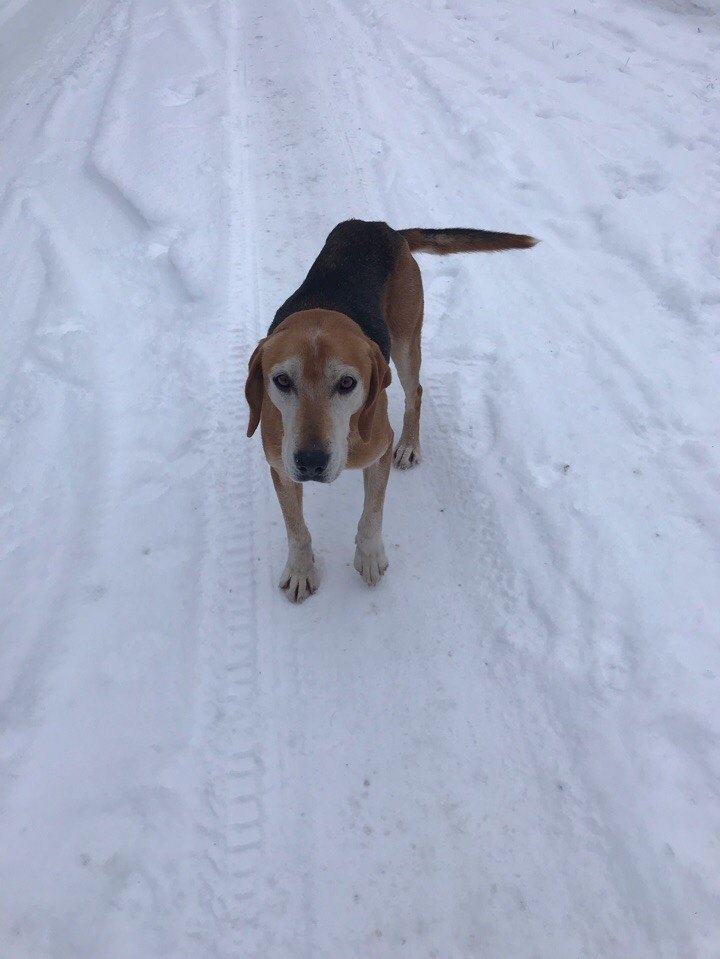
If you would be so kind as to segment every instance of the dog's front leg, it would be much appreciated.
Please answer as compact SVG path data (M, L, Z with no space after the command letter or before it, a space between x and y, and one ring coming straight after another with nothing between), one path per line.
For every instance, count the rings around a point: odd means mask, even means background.
M284 474L271 467L271 475L285 521L288 540L288 559L279 584L291 602L300 603L317 590L319 581L313 557L310 533L305 523L302 509L303 497L302 484L293 482Z
M392 435L389 445L382 457L373 464L363 470L364 492L364 508L358 525L354 566L368 585L376 585L388 567L382 536L382 526L384 502L392 458Z

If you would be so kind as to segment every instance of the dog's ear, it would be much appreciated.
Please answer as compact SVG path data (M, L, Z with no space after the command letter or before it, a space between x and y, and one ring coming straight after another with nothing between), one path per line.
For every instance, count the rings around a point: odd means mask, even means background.
M381 392L391 384L391 371L377 344L373 343L371 351L371 374L367 394L358 421L358 432L363 442L367 443L371 435L377 402Z
M250 410L250 414L247 432L248 437L253 436L260 421L264 390L262 367L262 351L266 338L260 340L249 361L248 368L248 376L245 387L245 394Z

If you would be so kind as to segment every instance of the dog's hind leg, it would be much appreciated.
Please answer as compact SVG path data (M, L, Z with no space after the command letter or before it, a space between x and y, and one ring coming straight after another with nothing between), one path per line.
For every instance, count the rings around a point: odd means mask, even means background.
M354 566L368 585L376 585L388 567L382 536L383 509L392 456L392 434L387 450L379 460L363 470L363 477L365 494L363 511L358 525Z
M288 540L288 559L279 584L291 602L300 603L317 590L319 581L313 557L310 533L305 523L303 513L303 492L301 484L293 482L284 474L271 467L271 475L285 521Z
M419 321L416 330L409 339L393 340L392 355L405 396L405 408L402 433L394 452L394 465L400 469L408 469L421 462L421 453L419 435L422 388L419 381L421 361L421 321Z
M423 289L421 273L418 265L406 245L404 251L399 254L395 269L385 291L385 311L391 335L391 356L397 370L405 396L405 408L402 433L394 453L394 465L401 469L409 469L421 461L419 429L422 389L420 382L421 350L421 337L423 321Z

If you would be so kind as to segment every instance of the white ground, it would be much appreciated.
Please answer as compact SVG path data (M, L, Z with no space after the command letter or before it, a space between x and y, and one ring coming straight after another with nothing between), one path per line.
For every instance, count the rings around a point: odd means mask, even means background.
M717 959L720 955L720 389L719 385L720 13L714 0L578 0L526 3L466 0L0 0L0 557L0 956L5 959ZM284 531L257 439L246 440L243 386L247 357L280 302L295 288L333 224L349 216L385 219L395 226L467 226L535 233L544 243L532 252L422 260L427 297L423 466L391 477L385 521L390 571L372 592L351 568L362 481L357 473L308 492L308 515L323 573L320 593L294 609L275 586L285 560ZM393 420L399 426L402 400L392 385Z

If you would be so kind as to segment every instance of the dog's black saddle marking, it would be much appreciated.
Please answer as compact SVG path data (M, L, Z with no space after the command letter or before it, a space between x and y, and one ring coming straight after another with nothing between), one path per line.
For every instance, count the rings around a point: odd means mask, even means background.
M292 294L278 310L268 331L268 336L287 317L299 311L313 309L327 309L345 314L358 324L364 334L378 345L385 359L389 362L391 342L389 330L382 309L383 292L403 243L401 237L385 223L348 220L335 227L329 235L324 246L298 290Z

